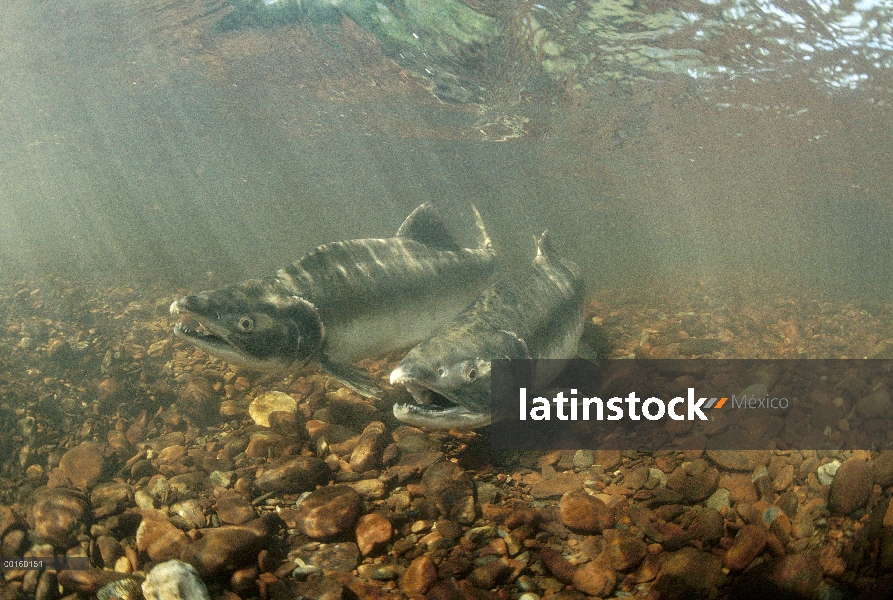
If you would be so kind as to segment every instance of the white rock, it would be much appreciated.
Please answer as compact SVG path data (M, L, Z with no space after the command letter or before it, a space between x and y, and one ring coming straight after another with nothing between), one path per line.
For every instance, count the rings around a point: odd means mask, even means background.
M159 564L151 569L142 585L142 589L146 600L210 600L209 592L193 566L181 561L174 559Z
M294 412L297 410L297 402L292 396L283 392L276 391L272 391L257 397L252 401L249 407L249 414L254 422L258 425L266 427L270 427L269 418L270 414L275 411Z
M841 464L837 459L833 461L819 466L817 470L817 475L819 482L823 485L831 485L833 478Z

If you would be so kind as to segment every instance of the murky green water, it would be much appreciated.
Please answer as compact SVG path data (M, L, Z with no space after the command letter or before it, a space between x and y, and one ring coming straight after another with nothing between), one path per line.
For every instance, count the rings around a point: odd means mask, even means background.
M891 11L882 3L839 3L632 2L470 3L451 17L412 14L409 3L390 6L415 38L399 37L362 3L260 27L222 3L66 1L0 6L0 245L5 273L62 272L93 280L188 281L211 270L221 282L272 272L318 244L336 239L389 235L413 206L433 199L458 229L471 228L469 202L476 203L510 263L529 261L533 235L550 228L562 253L583 265L593 288L722 275L736 281L790 281L857 298L885 294L893 281L891 195Z

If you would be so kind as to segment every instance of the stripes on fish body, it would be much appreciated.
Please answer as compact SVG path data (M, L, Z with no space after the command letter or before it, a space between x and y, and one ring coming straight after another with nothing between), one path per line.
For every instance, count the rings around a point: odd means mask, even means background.
M554 257L547 231L537 241L537 254L531 265L495 282L454 319L425 341L411 349L391 374L391 384L405 384L417 403L394 405L394 414L400 420L416 426L468 429L488 425L491 419L490 396L490 362L495 359L568 359L576 355L583 326L585 291L579 268L574 263ZM558 373L537 373L538 379L548 379Z
M171 314L186 314L188 319L175 327L174 333L209 353L235 364L258 370L277 372L295 370L313 360L353 389L367 396L380 396L380 390L350 362L411 346L431 334L456 314L486 285L495 266L495 251L476 207L474 211L479 244L476 248L460 248L430 204L423 204L409 215L393 238L349 240L322 245L278 272L275 277L245 281L216 290L186 296L172 303ZM194 327L189 319L199 322Z

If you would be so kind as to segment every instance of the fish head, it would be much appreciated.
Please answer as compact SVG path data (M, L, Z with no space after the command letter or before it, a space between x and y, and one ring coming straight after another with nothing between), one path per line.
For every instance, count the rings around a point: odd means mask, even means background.
M185 296L173 302L170 308L171 314L182 317L173 330L176 337L189 341L207 353L223 359L232 364L262 371L281 372L301 365L320 351L324 338L324 329L318 313L313 304L303 298L290 294L274 279L262 280L250 280L211 291Z
M460 336L435 336L413 348L390 374L391 385L403 384L413 397L416 404L394 405L394 414L399 420L413 425L442 429L471 429L489 425L491 421L491 359L528 357L525 343L509 332L498 331L484 339L467 338Z

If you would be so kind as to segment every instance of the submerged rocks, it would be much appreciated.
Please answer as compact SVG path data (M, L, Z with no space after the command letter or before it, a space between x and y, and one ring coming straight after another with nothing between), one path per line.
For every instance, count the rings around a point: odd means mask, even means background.
M28 521L37 536L61 550L65 550L74 544L78 535L85 530L84 519L88 505L81 496L71 491L61 488L40 488L33 493L32 504L28 512Z
M836 586L878 590L893 564L893 513L886 488L893 482L893 452L681 450L642 452L604 449L534 453L493 452L485 432L427 431L394 423L388 402L363 401L323 374L310 371L269 378L238 370L168 338L169 318L135 309L106 317L101 328L67 331L53 311L38 321L45 335L31 338L39 349L46 340L68 340L77 357L72 361L47 360L45 351L26 353L16 345L24 334L24 319L7 323L7 348L18 363L8 373L22 373L22 359L37 361L21 379L3 383L0 417L12 435L1 436L0 555L7 557L51 552L83 557L91 568L58 572L5 571L0 587L41 600L75 596L137 600L143 593L142 574L148 573L145 598L177 600L184 585L190 600L206 598L202 580L222 599L255 598L473 598L571 599L630 595L678 599L735 596L739 584L747 592L761 579L808 597L834 597ZM646 352L639 335L647 328L650 340L725 337L737 350L754 341L722 315L707 325L696 323L703 313L654 315L625 313L623 320L641 319L642 328L615 330L626 355ZM814 400L824 407L801 425L818 423L830 448L840 429L886 402L876 381L854 379ZM790 447L800 436L795 414L809 398L801 397L776 441ZM362 364L381 381L397 356ZM804 343L825 333L813 326ZM6 309L32 297L29 289ZM717 418L716 432L732 424Z
M587 563L576 569L573 578L573 586L577 589L589 595L601 597L610 596L616 583L616 575L614 571L606 561L598 559Z
M156 565L151 569L141 587L145 600L210 600L210 596L206 586L193 566L178 560L171 560ZM129 597L123 600L131 600Z
M103 474L105 463L102 445L91 442L85 442L67 451L60 460L59 467L68 479L75 487L86 490L96 484Z
M297 402L291 395L278 391L271 391L256 397L249 406L249 414L255 423L263 427L271 427L271 415L276 412L294 413L297 409Z
M299 493L313 489L315 486L325 484L329 479L331 472L324 461L316 457L298 456L292 456L275 461L261 468L258 472L254 484L261 492Z
M832 511L839 514L848 515L857 509L865 506L872 491L873 479L870 466L866 461L851 458L842 464L837 470L831 483L828 506Z
M320 488L308 495L297 507L299 528L309 537L316 539L325 539L339 535L351 529L356 521L362 507L362 501L358 493L348 486L338 485Z
M474 484L467 472L454 463L447 461L440 461L433 464L426 469L421 479L421 485L424 496L437 507L441 514L461 524L469 524L473 522L476 516L474 501Z
M614 517L613 513L602 500L581 491L567 492L562 498L560 504L560 514L562 523L569 528L590 533L600 533L604 530L614 526Z
M430 556L426 554L424 554L415 558L409 565L404 573L400 578L399 584L401 589L408 594L425 594L437 579L437 570Z
M763 550L767 543L768 539L766 530L762 526L748 524L741 528L736 535L733 544L726 553L724 562L726 567L731 571L740 571L747 567Z
M186 534L171 523L163 512L149 509L142 511L142 520L136 532L136 549L147 554L152 561L160 562L180 557L183 550L191 541Z
M217 498L216 513L221 522L227 524L238 525L243 524L255 518L257 515L255 510L251 503L242 495L237 492L231 491L225 491Z
M355 531L357 542L360 552L364 555L370 555L378 551L386 544L391 541L393 534L393 527L388 519L384 516L378 513L370 513L360 517L357 522Z
M230 525L199 530L199 536L184 548L179 558L193 566L204 578L217 575L224 571L230 571L257 562L257 553L266 546L269 539L268 525L260 519L246 525Z
M699 502L707 498L716 490L720 477L719 470L710 466L705 460L697 460L679 466L667 479L667 488L679 492L687 503Z

